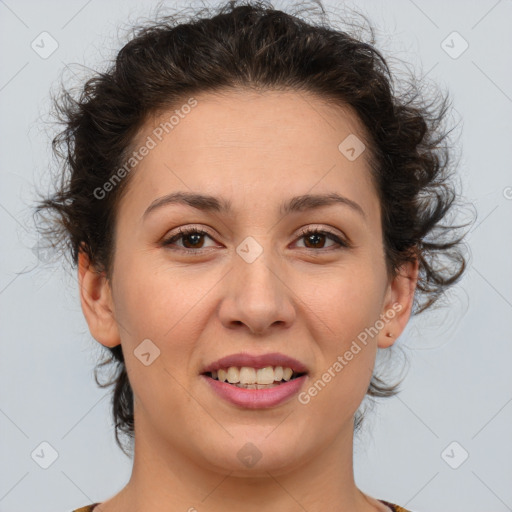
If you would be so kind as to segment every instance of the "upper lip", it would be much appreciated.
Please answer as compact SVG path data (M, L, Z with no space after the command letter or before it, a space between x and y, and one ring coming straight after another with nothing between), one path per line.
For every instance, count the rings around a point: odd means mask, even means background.
M289 356L279 353L270 353L259 355L253 355L245 353L239 353L223 357L207 365L203 368L202 373L206 373L221 369L225 369L231 367L249 367L258 369L270 366L277 367L277 366L290 367L295 373L307 373L307 367L299 361Z

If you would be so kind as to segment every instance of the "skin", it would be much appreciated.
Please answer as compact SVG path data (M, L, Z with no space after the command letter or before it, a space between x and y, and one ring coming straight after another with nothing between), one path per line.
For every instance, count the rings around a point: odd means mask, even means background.
M368 150L351 162L337 148L350 133L364 141L363 127L350 109L331 106L315 95L292 92L232 90L195 96L199 104L136 166L118 209L112 282L96 271L82 252L79 259L80 302L92 336L105 347L121 344L135 398L135 448L132 477L124 489L95 509L104 512L151 512L244 510L248 512L346 510L361 512L387 509L357 488L353 475L353 416L363 400L371 378L377 349L390 347L404 329L410 316L418 270L418 262L405 264L393 280L385 270L379 200L369 175ZM308 389L348 349L359 334L390 310L395 303L402 308L330 382L304 406L294 398L274 408L254 410L234 406L215 395L199 375L204 365L228 354L244 351L254 354L281 352L302 361L310 370L304 389ZM175 191L200 192L231 200L234 215L202 212L185 205L169 205L155 210L143 220L143 213L155 199ZM277 210L282 201L297 195L336 191L361 205L366 217L340 204L283 216ZM328 238L299 237L302 226L329 229L353 243L349 249ZM167 247L161 243L181 227L194 225L211 233L198 239L182 238ZM133 353L144 339L149 339L160 349L160 356L146 367ZM253 263L246 262L235 250L250 235L264 251ZM147 119L133 145L142 144L160 122L169 118L173 110ZM236 455L250 441L263 456L254 467L245 467ZM199 256L178 252L180 248L203 253Z

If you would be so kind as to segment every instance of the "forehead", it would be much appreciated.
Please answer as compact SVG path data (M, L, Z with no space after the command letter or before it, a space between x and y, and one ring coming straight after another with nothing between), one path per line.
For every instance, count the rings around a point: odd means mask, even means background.
M217 152L240 153L250 149L261 152L262 148L273 157L272 150L280 151L285 148L293 149L293 155L316 156L314 150L321 141L324 151L328 145L336 156L340 139L350 134L357 134L361 139L365 138L363 125L350 107L330 102L311 93L295 91L279 91L271 90L259 92L245 89L234 89L194 95L195 106L191 108L187 105L191 99L184 98L167 111L148 117L139 134L139 139L148 133L157 130L156 138L165 144L173 139L174 144L173 151L186 153L189 148L207 148Z
M185 99L168 110L148 117L132 145L136 148L151 139L153 147L136 166L128 194L136 196L147 206L156 196L167 194L176 190L200 192L223 196L237 206L256 198L279 202L286 196L337 191L370 208L376 198L369 172L369 151L365 150L355 159L349 159L339 146L354 137L362 145L365 138L364 126L350 108L332 104L310 93L290 91L266 91L230 90L225 92L196 94L193 98L196 105Z

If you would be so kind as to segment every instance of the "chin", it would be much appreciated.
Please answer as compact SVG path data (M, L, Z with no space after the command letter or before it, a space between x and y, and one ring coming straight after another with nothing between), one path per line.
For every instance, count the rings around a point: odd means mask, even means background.
M253 477L268 477L268 473L275 474L283 474L290 471L300 463L297 447L302 446L299 440L295 441L283 431L280 436L276 434L275 426L258 429L248 429L244 426L244 435L237 435L227 426L227 430L233 434L233 438L226 439L222 442L215 442L215 448L203 451L208 453L211 464L215 466L216 470L223 472L229 472L233 476L248 478Z

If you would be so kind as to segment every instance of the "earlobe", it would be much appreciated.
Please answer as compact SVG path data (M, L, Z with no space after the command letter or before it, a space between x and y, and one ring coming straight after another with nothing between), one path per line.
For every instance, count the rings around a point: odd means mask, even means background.
M120 344L120 337L115 318L110 284L107 279L104 272L97 271L90 263L88 255L81 249L78 258L78 277L81 306L92 336L101 344L108 347L113 347Z
M406 326L411 314L418 277L419 262L416 258L414 262L405 262L401 267L399 272L388 286L384 308L382 309L381 318L384 322L383 328L379 330L377 338L377 346L380 348L387 348L393 344L401 334Z

